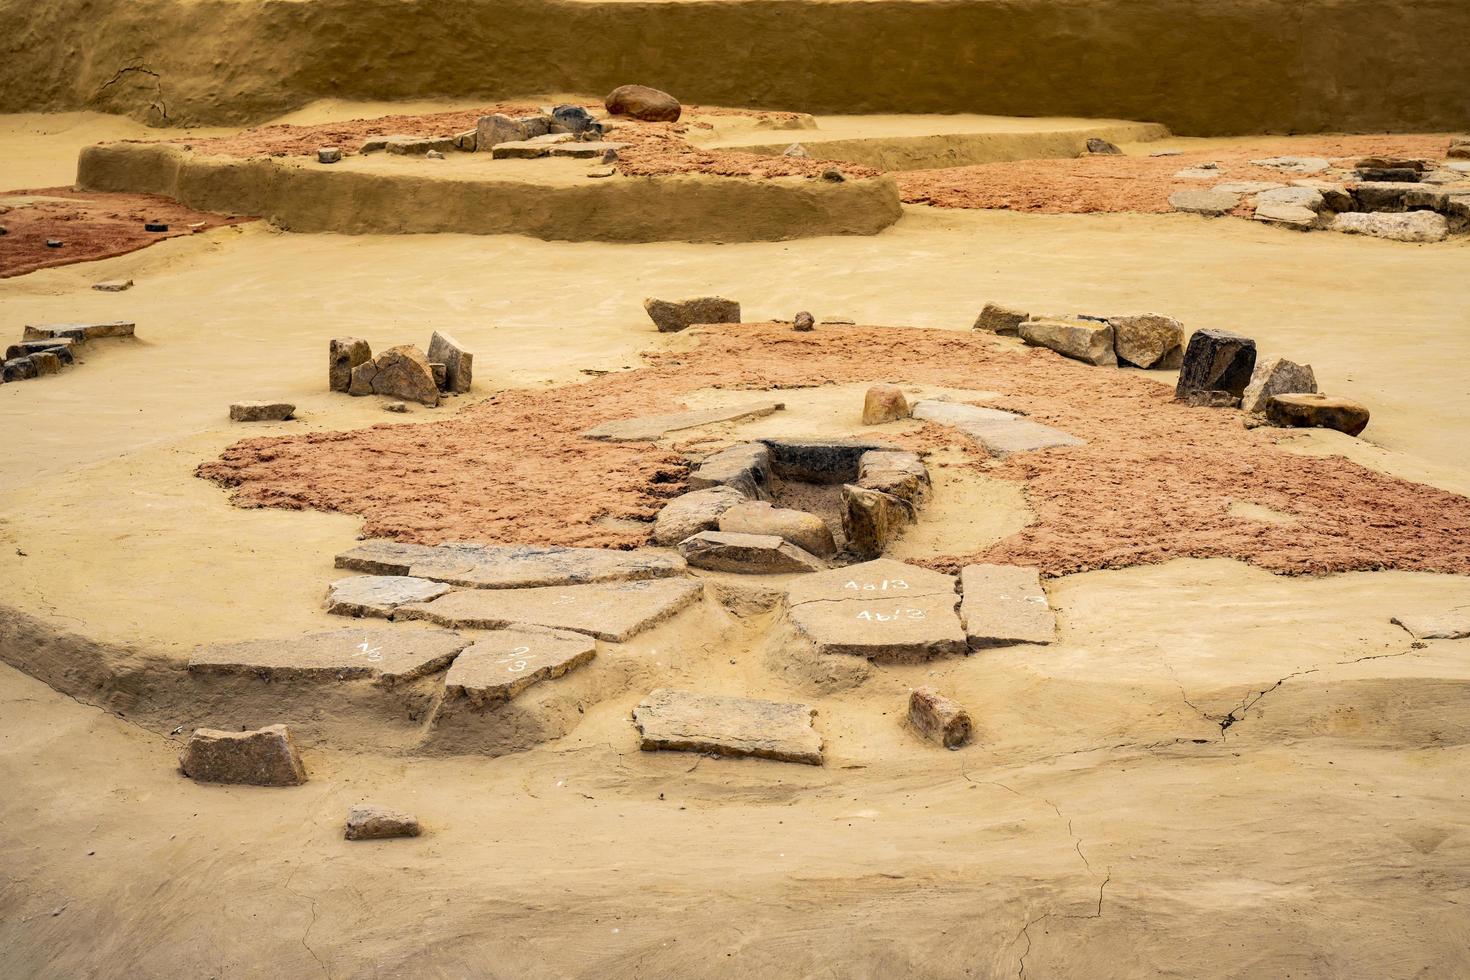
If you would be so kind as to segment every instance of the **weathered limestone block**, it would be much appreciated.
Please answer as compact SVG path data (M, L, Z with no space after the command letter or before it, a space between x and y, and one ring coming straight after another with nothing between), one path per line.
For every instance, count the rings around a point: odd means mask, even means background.
M974 330L990 332L1002 336L1019 336L1019 326L1029 318L1028 313L988 302L982 309L973 326Z
M688 484L691 489L701 489L719 486L726 486L734 489L750 499L770 499L773 480L770 449L762 443L744 443L734 445L704 459L690 475Z
M1253 214L1253 220L1269 223L1299 231L1311 230L1319 226L1320 217L1316 210L1309 207L1286 203L1259 202ZM1285 190L1297 190L1294 188L1286 188Z
M625 116L648 122L676 122L680 117L682 108L678 100L667 92L643 85L631 84L617 87L605 97L604 105L611 115Z
M197 649L189 661L190 674L252 676L275 682L332 681L367 679L385 687L431 674L445 668L470 641L450 631L356 627L300 636L214 645Z
M1216 406L1239 404L1239 400L1253 373L1256 357L1255 341L1223 330L1206 329L1197 331L1190 337L1182 363L1176 389L1176 400L1193 405Z
M908 722L925 739L938 742L947 749L958 749L970 740L972 729L971 720L966 710L957 702L941 694L933 688L925 686L914 689L910 696L908 710Z
M1056 630L1055 615L1041 586L1038 569L1025 567L987 564L965 566L961 572L962 597L960 615L965 627L968 646L973 650L1021 643L1046 644L1053 642Z
M32 352L28 357L38 377L52 375L59 373L62 367L62 362L60 357L54 350Z
M898 497L917 507L922 505L927 498L931 484L927 468L916 453L896 450L876 450L865 452L860 458L857 485L865 489L876 490Z
M516 589L472 589L450 593L430 602L399 607L396 618L418 618L453 628L482 629L535 626L579 632L610 642L622 642L669 618L701 599L703 590L700 582L687 577L640 581Z
M645 310L660 332L678 332L696 324L741 323L741 310L738 302L718 297L702 297L678 302L650 298L644 301Z
M808 552L775 535L740 533L721 531L702 531L680 543L679 551L691 566L708 570L744 574L775 574L813 572L825 569L825 564Z
M790 439L768 438L759 441L769 449L771 466L775 476L781 479L821 484L834 484L851 483L857 479L860 459L864 453L874 450L892 450L898 447L881 443L842 439Z
M391 618L396 607L410 603L429 601L451 591L451 587L443 583L407 576L370 576L344 578L331 583L326 602L327 611L332 614L348 616Z
M656 545L671 547L701 531L718 529L721 516L732 507L747 500L746 495L731 487L721 485L693 491L674 498L661 509L655 520L651 540Z
M823 655L855 655L882 662L907 662L966 652L966 638L956 608L959 602L954 577L887 559L877 560L797 578L788 589L788 614L793 628Z
M911 413L903 391L895 385L878 385L868 389L865 396L862 418L863 425L875 425L908 418Z
M847 550L860 557L870 559L879 557L887 547L915 517L914 505L892 494L848 484L842 489L843 511L843 526Z
M418 402L431 407L439 403L440 394L427 359L419 349L410 345L402 345L383 351L374 360L376 371L371 378L372 390L374 394Z
M1068 446L1083 445L1085 441L1063 431L1008 412L963 404L926 400L915 403L912 417L955 427L994 457L1003 458L1013 453Z
M241 422L285 421L292 418L295 410L294 403L249 401L234 403L230 406L229 413L231 421Z
M596 651L596 639L582 634L552 630L496 630L468 647L457 657L445 678L445 700L463 700L472 707L511 700L527 688L542 681L560 677L592 660Z
M417 837L422 832L417 817L407 813L376 805L361 804L352 806L349 810L344 832L345 840L366 840Z
M371 360L371 349L367 342L357 338L341 337L331 339L329 346L329 390L339 392L347 392L351 386L354 368Z
M1064 356L1097 366L1117 366L1117 359L1114 347L1114 329L1110 323L1087 320L1030 320L1020 325L1019 336L1028 345L1046 347Z
M197 729L190 738L181 756L180 766L185 775L200 782L273 786L295 786L307 782L307 774L289 730L285 725L276 724L255 731L231 732L209 729Z
M1409 182L1366 182L1355 185L1352 189L1352 193L1358 204L1359 209L1364 212L1402 212L1406 210L1408 196L1422 190L1417 180Z
M1216 189L1212 190L1182 190L1171 194L1168 200L1171 207L1178 211L1211 216L1225 215L1240 205L1240 194Z
M530 133L523 122L498 113L482 117L477 120L475 136L475 148L477 152L487 152L502 143L523 141L536 134Z
M807 705L694 693L660 688L651 692L633 711L633 719L641 737L639 747L645 751L668 750L689 751L736 757L750 757L816 765L822 765L822 741L811 722L816 710Z
M1182 360L1184 339L1183 325L1175 318L1153 313L1142 313L1107 318L1114 330L1115 351L1120 362L1143 368L1177 368Z
M445 365L445 390L454 393L466 393L471 390L473 374L473 355L451 336L441 331L433 331L426 358L432 363L439 363Z
M1369 409L1360 403L1348 399L1320 394L1283 394L1271 396L1267 401L1265 412L1268 421L1273 425L1284 427L1325 428L1337 430L1356 437L1366 428L1370 417Z
M82 324L25 325L22 340L42 340L63 337L73 338L79 342L105 338L134 337L135 323L126 321L113 321L104 323Z
M523 126L525 135L519 139L527 140L550 134L555 120L548 114L542 113L517 118L513 120ZM490 147L478 146L479 150L486 150Z
M1244 390L1241 407L1244 411L1254 413L1263 412L1270 397L1278 394L1315 393L1317 389L1314 373L1310 365L1301 365L1281 357L1271 357L1257 363L1250 382Z
M1351 234L1357 234L1409 243L1436 243L1444 240L1449 234L1448 222L1445 216L1431 211L1414 211L1405 213L1370 213L1350 212L1336 215L1329 226L1331 230Z
M753 535L774 535L813 555L828 558L837 552L832 532L822 519L805 511L776 507L765 501L740 502L725 510L719 519L719 531Z

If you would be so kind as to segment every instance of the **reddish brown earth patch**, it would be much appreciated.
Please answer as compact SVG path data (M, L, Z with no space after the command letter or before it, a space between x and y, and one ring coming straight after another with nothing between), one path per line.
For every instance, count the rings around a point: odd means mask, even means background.
M1085 446L1028 453L995 462L949 429L931 424L911 436L883 438L920 450L962 444L967 464L998 478L1022 482L1037 519L1032 525L981 553L938 557L925 564L950 571L975 560L1036 564L1051 574L1161 562L1177 557L1238 558L1276 572L1304 573L1389 568L1470 574L1470 499L1380 474L1340 457L1303 456L1275 448L1279 430L1245 429L1237 411L1192 408L1172 403L1170 389L1136 373L1088 367L1041 349L1008 350L979 335L917 329L826 327L801 335L780 324L701 328L702 342L694 351L649 354L644 368L553 390L506 391L441 422L243 441L198 470L199 475L232 487L235 504L347 512L364 517L366 534L424 543L452 541L633 547L645 543L645 534L599 526L599 518L647 520L684 485L685 468L676 454L645 444L610 444L583 439L580 432L603 421L677 410L683 393L710 387L751 390L872 381L930 384L1006 392L1002 405L1087 439ZM1297 523L1279 526L1230 516L1231 502L1251 502L1293 515Z
M179 237L201 231L251 220L194 210L164 197L149 195L75 191L67 187L8 192L2 196L31 195L66 199L17 206L0 215L0 223L8 232L0 237L0 278L17 276L41 269L113 257L141 249L165 239ZM144 227L147 222L162 222L170 227L166 233L147 232ZM46 247L47 239L61 240L63 247L56 249Z

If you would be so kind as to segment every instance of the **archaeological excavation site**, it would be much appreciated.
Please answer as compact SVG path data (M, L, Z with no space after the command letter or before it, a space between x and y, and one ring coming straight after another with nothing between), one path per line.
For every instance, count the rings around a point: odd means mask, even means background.
M1437 980L1470 977L1470 195L1470 3L1436 0L131 0L0 1L0 980L879 978Z

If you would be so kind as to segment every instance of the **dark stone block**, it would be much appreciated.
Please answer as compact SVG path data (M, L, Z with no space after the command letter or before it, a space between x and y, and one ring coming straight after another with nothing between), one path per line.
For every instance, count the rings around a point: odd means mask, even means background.
M35 378L38 372L35 366L29 357L19 357L5 360L0 371L5 382L10 382Z
M1360 168L1357 172L1359 180L1374 182L1418 182L1420 178L1418 170L1407 168Z
M1190 337L1184 356L1176 389L1176 400L1189 404L1214 406L1238 404L1254 370L1256 355L1255 341L1223 330L1198 330Z
M849 440L797 440L775 438L758 440L769 448L772 471L780 479L820 484L836 484L857 483L859 478L859 466L862 455L870 450L894 450L898 448L890 445Z

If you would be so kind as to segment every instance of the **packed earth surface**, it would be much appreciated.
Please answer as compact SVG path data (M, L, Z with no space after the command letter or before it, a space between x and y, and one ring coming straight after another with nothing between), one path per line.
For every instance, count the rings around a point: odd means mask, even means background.
M823 81L802 99L783 76L744 100L710 80L681 93L675 61L657 89L552 91L558 81L395 77L335 94L253 58L220 90L185 51L125 64L92 87L47 76L24 96L0 76L0 787L0 977L1455 977L1470 973L1470 282L1470 120L1404 99L1332 115L1273 105L1254 74L1239 79L1240 116L1123 97L1106 76L1091 100L1014 87L946 105L917 81L911 106L873 92L846 103ZM160 32L193 16L160 4ZM298 23L288 47L324 28ZM637 47L609 27L608 50Z

